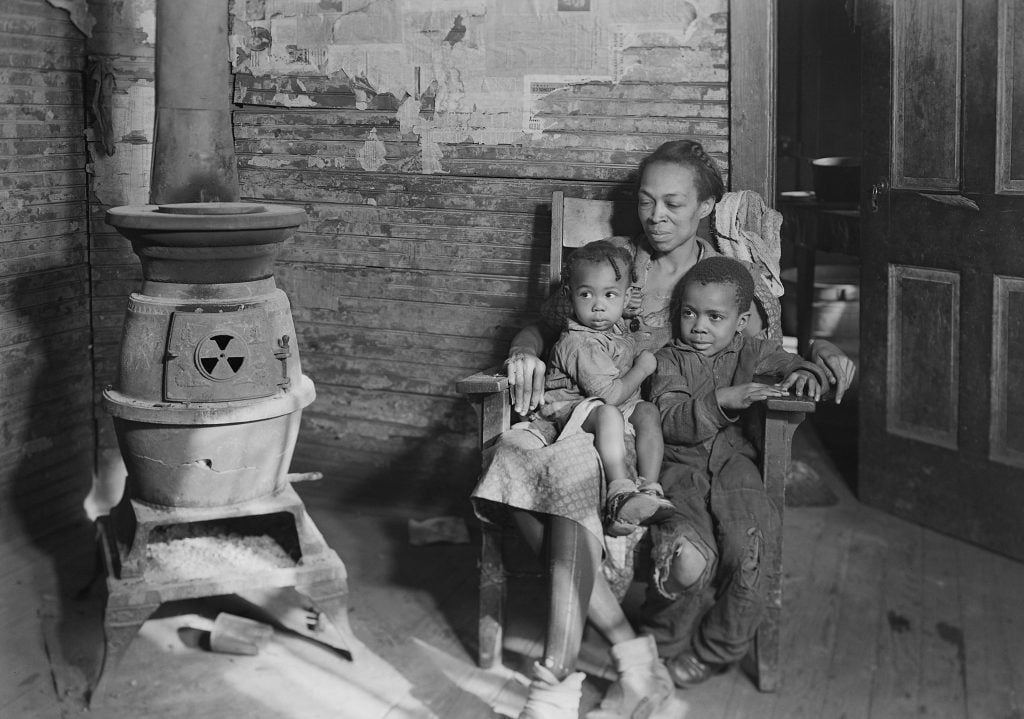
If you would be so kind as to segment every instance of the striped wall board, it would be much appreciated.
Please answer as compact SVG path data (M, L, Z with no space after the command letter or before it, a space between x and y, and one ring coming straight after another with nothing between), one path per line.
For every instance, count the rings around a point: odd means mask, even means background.
M88 246L87 182L84 131L83 71L86 55L85 37L65 12L44 1L8 0L0 17L0 389L3 399L0 408L0 556L9 557L85 519L82 502L90 487L94 447Z
M294 462L301 470L322 470L340 501L387 501L426 509L432 506L463 509L478 470L471 405L454 392L455 380L501 361L515 332L533 317L545 292L552 192L559 189L572 196L631 199L635 166L644 155L663 141L685 137L700 139L725 169L729 148L727 72L716 66L702 73L677 65L674 72L653 72L628 81L572 84L544 98L545 130L539 137L502 143L466 137L436 144L426 162L423 136L395 102L359 110L343 86L307 94L313 107L276 107L285 78L237 76L235 134L242 195L245 199L302 205L308 218L279 256L276 278L292 301L304 370L317 384L317 400L304 413ZM639 63L661 68L681 62L682 52L666 59L663 47L635 48ZM703 48L707 68L724 56L725 32L710 32ZM437 117L421 104L419 116L427 125ZM708 22L724 26L724 16Z
M699 4L646 3L643 13L691 14L685 34L615 6L617 33L599 35L616 45L616 77L564 83L535 101L534 118L545 130L528 135L510 128L475 127L471 111L460 117L438 83L427 82L413 104L371 89L354 73L342 80L287 70L275 73L251 59L236 67L234 129L242 199L301 205L308 220L281 250L275 276L292 301L304 371L317 383L318 400L305 411L293 464L296 470L322 470L339 497L465 508L465 495L477 471L470 404L453 392L455 379L503 359L510 337L534 315L544 294L552 191L587 197L630 198L636 162L661 142L682 137L698 138L726 170L729 148L727 0ZM149 153L153 134L144 110L152 89L152 39L144 11L147 0L90 2L97 20L92 51L105 58L118 81L113 96L117 152L108 158L97 152L95 134L89 135L93 172L90 236L92 314L96 381L93 395L113 377L126 296L139 286L138 264L127 243L100 221L107 206L146 203L148 177L124 172ZM475 31L504 44L504 32L526 40L532 31L531 19L505 15L506 5L487 5L493 16L466 18L469 41ZM409 55L438 52L443 64L465 48L428 34L409 33L388 48ZM115 446L110 422L98 411L98 443L103 453ZM314 25L335 10L297 4L281 12L310 13ZM565 72L563 68L525 57L530 73ZM361 52L367 79L389 70ZM288 43L300 48L324 40L311 30ZM416 6L392 6L415 22L428 21ZM262 36L254 29L234 20L233 38ZM516 70L516 44L505 42L510 68ZM230 12L259 12L260 4L235 5ZM312 28L302 17L295 27Z

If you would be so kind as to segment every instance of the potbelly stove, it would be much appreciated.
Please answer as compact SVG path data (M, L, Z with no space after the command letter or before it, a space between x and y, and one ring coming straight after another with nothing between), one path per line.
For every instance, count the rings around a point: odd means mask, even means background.
M128 475L124 499L98 526L107 574L108 599L105 612L106 654L92 700L101 694L105 672L115 666L146 619L165 601L291 587L307 597L331 625L326 643L344 650L351 635L347 618L346 568L310 519L291 481L316 477L288 474L302 410L315 399L314 383L302 373L288 297L274 284L273 265L278 247L304 219L304 210L292 206L222 202L117 207L108 211L106 221L129 239L142 264L143 286L128 299L117 382L103 392L103 402L113 421ZM231 536L270 536L292 560L284 565L256 571L226 565L217 576L189 577L187 566L171 575L154 571L150 556L154 543L167 536L188 536L192 530L210 537L210 526L223 526Z
M344 565L311 520L291 482L319 477L319 473L288 474L303 409L315 399L314 384L303 374L288 298L276 285L273 270L278 249L306 217L300 206L240 203L231 119L227 0L158 0L156 7L156 108L150 205L114 207L105 220L129 240L142 265L143 284L128 300L116 382L103 393L103 404L112 417L127 475L123 500L96 524L107 575L108 596L104 615L105 657L90 698L95 703L109 674L147 618L165 601L236 594L261 606L283 626L347 653L356 645L347 620L347 579ZM204 573L188 562L157 570L158 549L195 536L216 547L239 538L273 544L277 560L266 568L238 561L208 562Z
M128 472L124 500L97 524L109 587L104 617L105 657L91 700L101 693L105 671L115 667L142 624L165 601L291 587L308 597L331 627L322 626L326 643L350 652L345 566L311 521L291 481L317 476L288 474L303 409L314 399L313 383L302 373L288 297L275 286L272 270L276 251L306 215L300 207L236 203L184 203L112 208L105 219L129 239L142 264L142 287L128 299L117 383L103 391L103 406L113 417L120 449ZM171 576L153 571L150 549L171 531L178 538L201 529L209 537L209 526L224 525L230 536L270 536L292 559L283 566L256 570L226 565L216 577L189 578L187 565Z

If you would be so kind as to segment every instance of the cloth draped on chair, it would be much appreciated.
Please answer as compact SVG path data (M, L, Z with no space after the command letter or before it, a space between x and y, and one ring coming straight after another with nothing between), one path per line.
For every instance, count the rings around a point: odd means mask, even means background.
M755 295L766 316L769 339L781 340L781 304L779 300L784 291L780 268L782 215L776 210L769 208L757 192L745 191L727 192L715 207L716 248L721 254L742 261L755 268Z

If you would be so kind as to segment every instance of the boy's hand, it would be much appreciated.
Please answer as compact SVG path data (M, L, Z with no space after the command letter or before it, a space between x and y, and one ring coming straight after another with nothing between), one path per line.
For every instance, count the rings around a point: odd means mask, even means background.
M822 388L818 379L814 374L806 370L796 370L787 377L778 387L787 391L792 387L796 396L800 396L805 395L815 401L819 401L822 393Z
M642 350L634 361L633 367L643 372L645 377L653 374L657 368L657 360L654 354L647 350Z
M764 400L770 397L780 397L788 394L788 390L775 386L752 382L718 389L716 391L716 398L721 409L740 410L748 408L755 402Z

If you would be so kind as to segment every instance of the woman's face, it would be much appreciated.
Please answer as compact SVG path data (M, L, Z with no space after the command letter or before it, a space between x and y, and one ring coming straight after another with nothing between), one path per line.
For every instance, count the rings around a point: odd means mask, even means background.
M645 167L638 191L638 214L649 242L656 253L666 254L684 245L696 236L700 220L709 214L714 206L714 199L710 198L700 201L696 187L694 170L688 166L666 162L658 162Z

